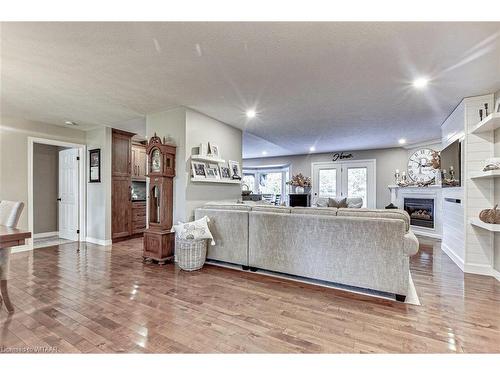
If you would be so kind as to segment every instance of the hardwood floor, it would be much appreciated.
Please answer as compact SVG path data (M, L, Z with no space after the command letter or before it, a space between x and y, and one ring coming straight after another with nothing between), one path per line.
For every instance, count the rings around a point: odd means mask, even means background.
M421 244L420 252L411 260L411 272L422 306L416 306L260 275L207 265L202 271L190 273L181 271L172 265L162 266L141 263L141 239L134 239L105 248L89 244L77 252L75 242L13 255L9 288L16 312L10 317L4 309L0 312L0 352L35 350L42 351L97 353L106 352L215 353L265 352L278 353L298 352L305 353L387 353L500 352L500 283L491 277L463 274L439 248L439 243Z

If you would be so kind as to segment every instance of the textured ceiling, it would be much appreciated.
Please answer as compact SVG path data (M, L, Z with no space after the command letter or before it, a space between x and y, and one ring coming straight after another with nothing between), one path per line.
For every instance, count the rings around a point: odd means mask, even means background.
M463 97L492 92L500 88L500 23L3 23L1 33L1 115L61 124L68 119L77 122L84 128L125 124L143 127L145 114L183 105L250 132L244 141L244 157L260 156L264 150L270 155L306 153L313 144L317 151L347 150L395 146L402 136L412 143L439 138L441 123ZM419 75L428 75L432 80L427 90L417 91L409 83ZM255 106L259 117L246 122L244 110Z

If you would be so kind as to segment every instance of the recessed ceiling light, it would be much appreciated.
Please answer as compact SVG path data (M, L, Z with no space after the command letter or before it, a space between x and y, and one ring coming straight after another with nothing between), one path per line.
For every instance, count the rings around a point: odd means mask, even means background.
M399 144L403 145L401 144L406 144L406 139L402 139L404 138L400 139L399 138L399 142L398 140Z
M315 147L316 146L311 146L309 149L310 152L314 152L316 150Z
M249 118L253 118L257 115L256 114L255 110L247 110L246 112L246 116Z
M267 155L267 151L262 151L262 155Z
M413 82L413 86L416 88L423 88L427 86L429 81L428 79L424 77L422 77L415 79Z
M65 121L65 125L72 126L78 126L78 124L72 121Z

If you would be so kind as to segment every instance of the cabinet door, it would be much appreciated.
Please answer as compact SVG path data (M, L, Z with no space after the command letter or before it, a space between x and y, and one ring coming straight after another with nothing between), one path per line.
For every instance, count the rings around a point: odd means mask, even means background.
M146 179L147 168L146 170L147 165L146 162L147 162L146 149L144 148L140 148L138 151L138 157L139 155L138 161L138 163L139 177Z
M112 238L116 239L129 236L132 232L131 223L132 223L131 206L131 193L130 191L131 187L130 180L127 176L122 178L114 177L112 183Z
M131 176L131 135L124 134L120 132L113 131L112 138L112 176Z

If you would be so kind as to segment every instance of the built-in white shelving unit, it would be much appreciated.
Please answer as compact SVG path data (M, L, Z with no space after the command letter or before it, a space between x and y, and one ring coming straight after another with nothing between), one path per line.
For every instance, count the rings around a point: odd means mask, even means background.
M224 179L202 178L196 178L192 177L191 180L193 182L211 183L228 184L241 184L241 180Z
M471 224L477 227L479 227L491 232L500 232L500 224L492 224L483 222L478 218L472 218L470 221Z
M225 160L223 159L207 156L201 155L192 155L191 158L192 160L201 161L209 163L225 163Z
M489 115L481 121L475 126L470 130L469 134L477 134L485 132L494 130L500 128L500 112L496 112Z
M470 176L471 179L484 179L500 177L500 170L489 170L491 171L487 171L483 172L484 171L479 172L471 173Z

